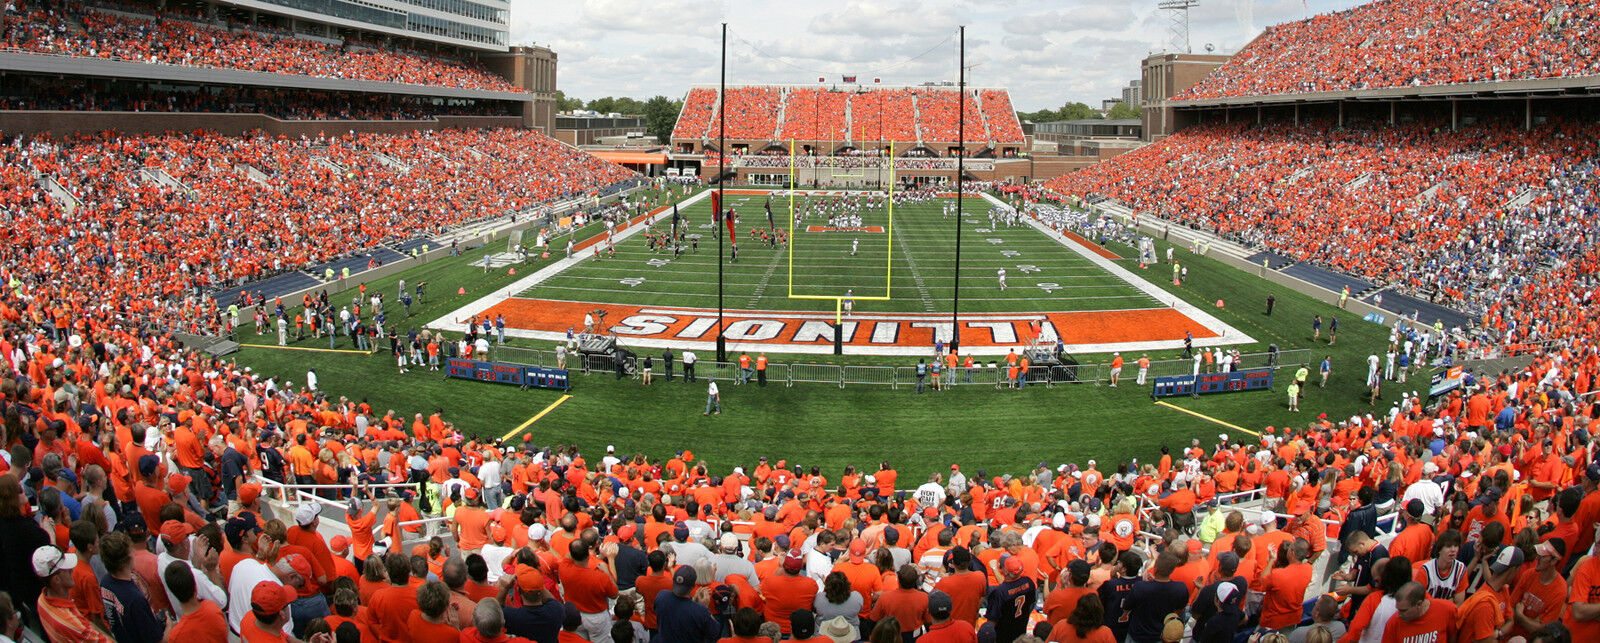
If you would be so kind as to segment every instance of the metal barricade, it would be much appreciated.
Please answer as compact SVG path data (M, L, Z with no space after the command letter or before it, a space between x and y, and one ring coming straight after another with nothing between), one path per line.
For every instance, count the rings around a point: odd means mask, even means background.
M840 366L834 365L800 364L791 364L789 368L789 375L787 379L791 387L795 383L826 383L843 385Z
M847 366L842 367L839 381L841 389L848 384L875 385L887 385L894 388L900 380L897 377L897 367L875 366ZM914 382L914 376L904 381Z

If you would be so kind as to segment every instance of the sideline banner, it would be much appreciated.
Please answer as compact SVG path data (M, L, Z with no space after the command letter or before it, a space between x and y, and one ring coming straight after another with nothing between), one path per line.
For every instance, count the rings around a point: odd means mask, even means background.
M446 360L446 376L481 381L516 385L525 388L545 388L565 391L570 390L570 381L567 370L518 364L455 358Z
M1172 396L1247 391L1271 388L1274 369L1268 368L1259 368L1220 373L1203 373L1198 376L1187 375L1181 376L1155 377L1151 396L1155 398Z

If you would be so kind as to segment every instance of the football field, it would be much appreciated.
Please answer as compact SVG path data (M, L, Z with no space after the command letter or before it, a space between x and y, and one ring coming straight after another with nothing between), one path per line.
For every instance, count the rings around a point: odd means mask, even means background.
M999 203L976 196L965 198L959 215L952 195L900 202L891 209L882 193L729 190L725 206L735 212L736 243L728 243L726 226L714 226L712 199L702 198L679 209L678 225L686 243L676 251L666 242L674 223L669 209L620 229L611 244L599 244L450 315L439 324L448 329L477 316L506 317L510 336L560 340L568 328L582 329L586 313L607 312L595 332L615 333L629 345L703 349L716 337L717 311L722 308L725 333L732 344L758 344L778 352L831 352L836 322L843 342L858 354L913 354L959 331L962 345L976 354L1002 354L1033 341L1053 345L1058 337L1073 350L1146 349L1180 345L1187 332L1198 345L1248 342L1249 338L1187 304L1165 300L1128 261L1006 211ZM722 232L721 296L718 300L718 232ZM959 293L960 325L951 323L950 312ZM958 275L956 245L957 225L962 235Z

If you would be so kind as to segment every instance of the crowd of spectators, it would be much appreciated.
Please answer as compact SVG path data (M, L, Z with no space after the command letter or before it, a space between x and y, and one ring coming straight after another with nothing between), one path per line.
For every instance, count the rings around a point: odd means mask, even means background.
M0 192L0 205L8 214L8 243L0 253L10 276L55 294L54 323L75 324L72 311L125 323L158 322L163 328L208 332L217 330L218 317L207 294L254 279L362 252L374 246L436 232L446 226L521 211L570 196L589 193L630 176L628 171L529 130L449 130L398 135L361 134L308 140L266 136L228 137L204 133L157 136L82 136L63 139L17 138L0 148L6 189ZM32 171L64 188L79 203L71 210L53 199L33 178ZM165 172L182 187L149 181L144 169Z
M1020 143L1024 141L1024 136L1014 108L1006 91L990 89L980 91L983 112L991 139L999 143Z
M958 92L945 89L912 89L915 94L919 116L920 139L927 142L940 141L959 141L962 109L961 99L965 101L965 134L968 141L994 140L986 128L985 118L971 94L962 94L958 100Z
M1162 448L1146 464L1042 461L1009 471L899 471L888 461L831 472L779 454L752 461L704 462L687 450L657 455L540 446L529 433L504 442L464 437L442 412L408 414L322 394L310 373L303 386L176 348L169 339L73 310L71 324L54 324L50 284L19 272L0 296L0 384L5 450L0 459L0 596L54 641L224 640L230 630L249 640L374 641L505 641L504 634L541 642L780 640L843 642L1231 641L1248 634L1322 641L1586 641L1600 637L1600 559L1593 551L1600 511L1600 412L1591 395L1600 352L1585 338L1545 352L1522 370L1470 376L1462 389L1431 403L1407 397L1383 414L1317 419L1303 427L1265 428L1261 438ZM325 484L320 501L273 506L271 484ZM13 634L19 614L0 610L0 634ZM1232 506L1240 492L1260 496L1247 510ZM329 520L347 524L351 535L321 527ZM411 521L442 515L438 528Z
M698 139L709 135L718 100L717 91L713 89L701 88L692 88L686 97L673 131L673 138Z
M1600 62L1594 54L1594 43L1600 36L1600 9L1593 3L1550 0L1379 0L1342 11L1271 27L1198 84L1173 98L1183 100L1326 91L1339 91L1600 75Z
M1590 315L1597 247L1584 227L1600 208L1594 197L1596 147L1582 123L1551 122L1527 132L1512 124L1485 122L1453 132L1435 122L1399 126L1310 124L1297 127L1222 125L1197 126L1107 163L1054 179L1048 187L1065 194L1116 198L1138 211L1208 230L1462 310L1503 342L1514 343L1585 335L1593 329Z
M17 17L8 16L0 30L0 49L159 64L195 66L330 78L513 92L523 91L478 65L461 60L354 43L336 46L291 35L263 33L250 28L225 28L177 17L140 18L78 5L68 5L63 9L44 10L25 6L19 8Z
M183 112L263 114L287 120L421 120L443 115L482 116L512 116L511 104L505 101L479 101L467 99L445 99L387 94L340 93L279 88L217 87L185 90L167 89L136 82L116 83L109 87L87 86L82 78L10 76L11 83L0 91L0 110L130 111L143 112Z
M831 141L843 141L849 137L849 128L845 120L848 105L854 92L841 91L833 89L801 87L787 88L785 97L784 117L780 132L780 140Z
M728 138L772 141L774 131L778 140L879 142L957 141L960 107L954 90L933 88L879 89L852 91L805 87L744 87L729 89ZM981 98L967 95L966 134L968 141L989 141L995 144L1014 144L1022 142L1021 127L1005 90L982 90ZM696 87L689 92L672 137L677 138L716 138L719 133L717 89Z

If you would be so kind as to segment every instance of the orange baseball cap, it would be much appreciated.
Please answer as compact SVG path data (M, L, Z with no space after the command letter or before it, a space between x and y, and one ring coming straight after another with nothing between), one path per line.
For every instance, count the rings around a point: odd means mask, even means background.
M238 486L238 499L241 504L252 504L258 499L263 487L257 483L247 483Z
M863 561L867 550L867 544L865 540L860 538L856 538L850 543L849 550L849 555L851 562L859 563Z
M170 493L178 493L186 490L192 481L192 477L179 473L174 473L168 477L168 484Z
M341 535L337 535L330 539L330 548L333 553L341 554L347 551L350 544L350 540L347 536Z

